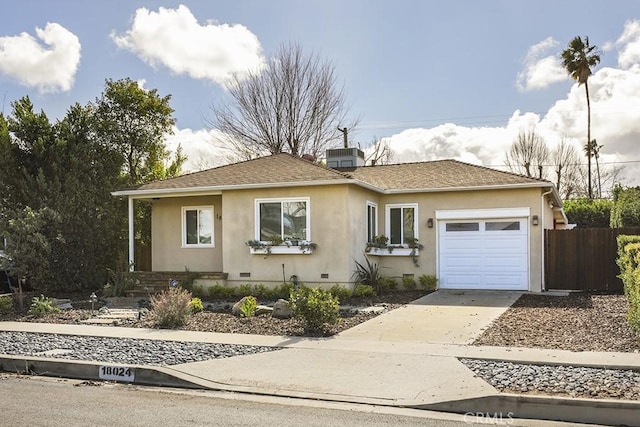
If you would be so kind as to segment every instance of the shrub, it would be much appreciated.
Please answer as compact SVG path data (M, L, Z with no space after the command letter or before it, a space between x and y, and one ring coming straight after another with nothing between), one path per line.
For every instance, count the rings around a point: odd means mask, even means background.
M365 256L365 264L362 264L356 261L356 269L352 276L355 282L370 286L376 291L376 294L380 295L382 291L381 280L382 280L382 276L379 265L373 261L373 263Z
M150 299L151 303L151 308L149 315L152 322L157 326L161 328L167 328L171 329L179 327L183 325L192 313L190 304L192 297L190 292L178 286L172 287L156 295L152 295Z
M612 200L598 199L572 199L563 201L563 207L568 219L570 223L576 224L577 228L608 228L610 224L611 213L613 205Z
M2 296L4 297L0 297L0 314L7 314L12 312L13 310L13 300L11 296Z
M51 300L47 297L41 294L39 297L35 297L32 299L32 303L28 312L28 314L40 317L50 313L59 312L60 310L58 307L54 306Z
M196 313L200 312L204 310L204 307L202 301L199 297L193 297L189 303L189 307L190 307L192 313Z
M621 273L619 276L623 282L625 295L629 305L627 316L627 320L630 326L640 334L640 236L632 236L620 235L618 238L618 257L617 262L620 268Z
M406 290L414 290L417 288L417 284L413 276L403 276L402 278L403 288Z
M245 297L243 302L240 308L241 313L241 317L247 318L254 317L257 306L257 299L253 296L250 295Z
M636 187L623 189L621 186L616 186L614 190L614 197L613 206L611 210L610 226L614 228L623 227L640 227L640 187Z
M381 293L385 293L396 290L398 286L398 282L395 278L383 276L380 280L379 284L380 286L380 290L379 294Z
M369 297L375 295L375 290L371 286L358 283L360 284L357 284L353 292L353 296L358 297Z
M243 284L238 287L234 288L232 288L233 295L237 297L242 297L251 295L253 292L252 286L248 284Z
M338 312L339 308L339 301L329 291L325 291L317 288L310 288L302 285L299 289L291 291L290 298L290 307L295 317L303 320L305 324L305 330L313 332L322 330L325 324L336 324L339 320Z
M233 296L233 288L217 284L216 285L209 287L207 293L210 298L217 299L227 299Z
M434 275L429 275L423 274L419 277L419 281L421 288L428 291L432 291L436 289L437 282L438 280L436 276Z
M344 300L352 296L352 292L349 288L342 286L338 284L333 285L329 291L329 292L340 301L340 300Z
M116 269L107 268L108 280L103 289L103 295L106 297L119 297L124 296L126 291L134 288L135 282L135 277L130 268L132 266L128 262L118 261Z

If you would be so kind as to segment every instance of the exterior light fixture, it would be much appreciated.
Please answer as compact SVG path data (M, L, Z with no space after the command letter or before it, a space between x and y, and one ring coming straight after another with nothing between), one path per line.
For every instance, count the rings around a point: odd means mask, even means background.
M538 215L533 215L532 218L532 225L534 226L538 226L539 222L539 218Z
M427 223L427 227L429 228L433 228L434 222L433 223L433 218L428 218Z

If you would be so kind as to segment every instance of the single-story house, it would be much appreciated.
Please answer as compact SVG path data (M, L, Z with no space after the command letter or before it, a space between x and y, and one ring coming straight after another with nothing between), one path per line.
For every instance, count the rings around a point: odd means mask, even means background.
M365 166L363 151L356 148L327 149L326 166L286 154L277 154L154 182L112 193L129 199L130 260L134 263L133 200L146 200L152 203L152 271L224 272L228 284L279 284L295 275L299 282L327 287L337 284L352 286L356 260L362 263L366 256L380 265L385 276L437 275L439 288L456 289L544 290L544 229L564 228L567 222L557 190L551 182L452 160Z

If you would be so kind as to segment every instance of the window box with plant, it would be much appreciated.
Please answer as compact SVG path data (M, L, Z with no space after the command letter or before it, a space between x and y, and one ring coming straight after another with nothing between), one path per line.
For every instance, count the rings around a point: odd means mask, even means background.
M418 267L417 259L420 250L424 248L417 238L411 237L405 237L403 244L390 244L388 238L382 234L378 236L375 236L372 242L367 242L365 249L365 253L368 255L379 256L404 256L411 257L414 264Z
M272 254L312 254L318 245L310 240L310 199L305 197L299 198L267 199L256 199L255 204L256 232L256 238L245 243L250 249L250 254L262 254L268 256Z

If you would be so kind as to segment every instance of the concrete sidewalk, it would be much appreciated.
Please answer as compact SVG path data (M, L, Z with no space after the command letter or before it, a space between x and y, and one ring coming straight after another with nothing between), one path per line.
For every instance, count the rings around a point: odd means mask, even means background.
M72 335L268 346L283 350L162 367L150 366L134 366L136 374L134 383L213 390L425 409L463 413L513 413L515 417L609 424L640 425L640 402L564 398L500 393L457 360L463 357L528 363L561 364L580 366L640 369L640 353L605 353L469 346L469 342L517 298L517 293L480 294L436 292L405 307L389 312L333 337L320 339L314 338L213 333L135 328L13 322L0 322L0 330ZM14 372L26 369L54 376L98 380L100 365L115 365L99 361L87 362L24 356L0 356L1 369Z

